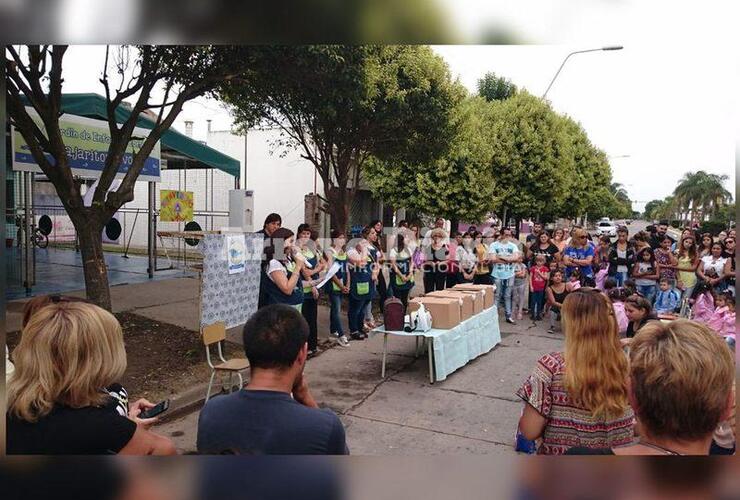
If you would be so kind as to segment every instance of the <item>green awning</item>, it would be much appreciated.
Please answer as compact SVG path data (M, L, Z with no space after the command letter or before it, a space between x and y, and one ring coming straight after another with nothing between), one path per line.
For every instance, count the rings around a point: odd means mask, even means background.
M215 168L238 178L240 174L240 162L171 128L161 136L161 143L163 158L166 157L166 150L172 150L193 160L192 162L187 162L188 168ZM93 93L73 93L62 95L62 109L64 113L96 119L107 120L107 110L105 96ZM123 105L116 110L115 116L118 123L122 123L130 117L131 112ZM154 121L141 114L137 122L137 126L143 128L154 129ZM168 161L168 168L178 168L177 163Z

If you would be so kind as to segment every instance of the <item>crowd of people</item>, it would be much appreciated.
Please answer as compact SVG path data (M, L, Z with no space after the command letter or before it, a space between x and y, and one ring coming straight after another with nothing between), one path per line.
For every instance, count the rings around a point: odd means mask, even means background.
M645 321L626 342L620 337L616 315L606 295L596 288L582 287L566 297L561 310L565 340L564 351L545 354L537 362L535 368L516 393L525 402L517 430L517 449L528 453L586 455L729 455L735 453L735 411L734 356L717 332L705 324L682 318L669 321ZM633 294L627 302L635 307L649 307L648 299Z
M721 237L684 231L677 243L670 239L663 223L653 233L639 232L630 239L627 229L620 226L615 243L604 237L595 243L583 227L547 232L541 224L521 243L508 227L447 235L442 218L422 238L419 224L403 221L389 232L374 220L354 239L336 230L324 246L310 226L304 223L294 232L282 227L279 215L271 214L263 225L265 247L259 309L243 328L243 343L252 376L244 389L208 402L198 420L198 453L269 454L348 454L342 423L334 413L318 406L303 375L306 360L317 350L317 309L321 295L325 293L331 309L331 333L340 346L368 337L366 330L373 327L373 303L382 308L385 297L396 297L406 304L420 272L425 292L469 282L495 284L497 300L510 324L526 309L535 322L549 316L551 332L558 324L565 335L564 351L544 354L516 394L525 401L517 436L543 454L734 454L734 229ZM9 454L174 454L173 441L150 430L157 419L140 416L155 405L142 398L132 403L120 382L127 365L121 326L112 314L79 298L42 295L26 303L20 342L13 351L14 371L8 382L7 449ZM340 313L346 301L349 332L344 333Z

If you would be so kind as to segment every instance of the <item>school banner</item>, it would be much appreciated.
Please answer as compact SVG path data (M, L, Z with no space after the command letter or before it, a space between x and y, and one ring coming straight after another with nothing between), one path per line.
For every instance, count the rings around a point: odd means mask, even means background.
M99 177L104 167L109 145L111 140L107 122L64 113L58 120L72 173L82 177L95 179ZM13 127L12 134L12 170L42 173L41 169L34 160L29 147L18 130ZM141 147L150 130L136 127L132 136L133 138L129 143L118 172L117 178L123 178L133 162L134 155ZM159 141L153 149L150 156L146 159L138 180L159 182L160 178L160 146ZM38 114L31 108L27 107L30 116L39 126L43 132L44 126ZM46 152L47 158L53 166L56 161Z
M160 190L160 221L165 222L188 222L193 220L194 212L194 193L189 191L165 190Z

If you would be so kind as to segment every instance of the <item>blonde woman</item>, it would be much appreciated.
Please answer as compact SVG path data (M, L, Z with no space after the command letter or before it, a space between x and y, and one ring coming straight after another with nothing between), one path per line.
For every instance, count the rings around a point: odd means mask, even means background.
M618 328L611 304L603 294L592 288L582 288L566 296L562 308L562 324L565 335L565 351L543 355L539 360L533 372L516 394L526 402L519 423L519 430L527 440L541 440L538 450L538 454L564 454L571 446L597 449L630 444L634 438L634 414L629 404L627 391L628 363L619 339Z
M138 414L154 405L145 400L138 400L130 406L128 416L122 416L117 410L118 402L111 397L106 388L122 377L127 365L126 356L120 324L110 313L94 305L81 302L60 301L44 306L33 313L25 327L19 344L14 350L15 373L8 386L7 449L8 454L176 454L172 441L147 430L157 419L139 419Z

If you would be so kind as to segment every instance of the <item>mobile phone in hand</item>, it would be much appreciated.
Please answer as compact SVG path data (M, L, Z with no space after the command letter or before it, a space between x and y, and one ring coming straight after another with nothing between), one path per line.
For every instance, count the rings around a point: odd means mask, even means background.
M138 418L142 419L146 419L155 417L168 410L169 406L169 400L164 400L150 409L142 411L139 415Z

